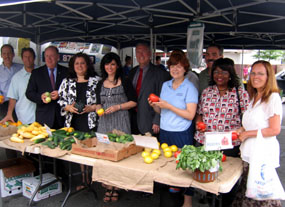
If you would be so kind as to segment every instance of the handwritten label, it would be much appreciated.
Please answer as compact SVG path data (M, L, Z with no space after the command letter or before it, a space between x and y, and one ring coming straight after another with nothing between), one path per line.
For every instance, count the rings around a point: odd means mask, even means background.
M52 134L52 133L50 128L45 124L44 125L44 126L46 130L46 131L51 138Z
M207 151L216 150L228 149L232 149L233 148L232 141L232 137L231 132L205 132L205 143L204 143L206 152Z
M137 135L132 135L134 138L135 142L137 146L141 146L147 148L155 149L159 149L158 142L156 137L145 136Z
M110 142L108 136L109 135L98 133L96 131L96 136L98 141L103 143L110 144Z

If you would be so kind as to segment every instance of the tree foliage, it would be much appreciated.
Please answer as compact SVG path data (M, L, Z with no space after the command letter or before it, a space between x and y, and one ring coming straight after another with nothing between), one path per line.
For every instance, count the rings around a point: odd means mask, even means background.
M268 61L273 60L284 59L285 57L285 52L281 50L260 50L254 55L253 56L254 58L259 59L266 60Z

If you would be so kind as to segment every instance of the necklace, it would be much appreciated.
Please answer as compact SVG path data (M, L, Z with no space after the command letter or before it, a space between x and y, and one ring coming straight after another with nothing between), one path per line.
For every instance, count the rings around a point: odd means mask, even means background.
M115 78L114 80L109 80L107 77L107 79L109 82L114 84L116 82Z
M228 88L224 89L217 89L220 91L226 91L227 89Z

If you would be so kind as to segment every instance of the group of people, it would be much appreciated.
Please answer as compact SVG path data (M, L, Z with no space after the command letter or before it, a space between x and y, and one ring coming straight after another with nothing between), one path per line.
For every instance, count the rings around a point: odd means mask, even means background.
M57 129L64 126L87 132L91 130L104 133L117 129L126 133L139 134L144 134L148 132L159 137L159 141L170 145L174 144L181 148L185 145L203 145L205 138L204 134L205 129L200 129L196 126L198 122L202 121L206 124L206 131L236 131L239 135L239 139L232 142L235 148L223 151L227 156L241 157L244 162L244 173L242 185L238 186L238 192L233 204L237 206L281 206L280 200L258 201L245 197L246 181L248 169L258 130L261 130L263 136L270 145L274 146L267 152L273 160L275 168L279 166L279 145L276 137L281 131L282 105L273 69L268 61L257 61L252 66L246 91L235 71L233 60L223 57L223 47L216 45L211 45L207 48L205 59L208 67L200 73L199 78L191 71L188 59L182 50L173 50L167 63L169 72L151 63L151 52L148 44L140 43L136 46L136 58L139 65L130 70L123 69L119 56L111 52L106 54L100 63L101 77L96 74L88 55L81 53L77 53L71 58L68 68L58 65L59 53L57 48L53 46L46 47L44 54L46 65L34 70L35 52L30 48L24 48L21 53L24 66L20 66L11 63L15 52L10 45L3 45L0 52L4 62L0 67L0 89L5 98L5 102L1 104L2 122L9 121L17 121L13 113L14 109L19 120L27 124L36 121ZM103 202L118 201L119 189L105 184L106 191ZM192 206L193 188L186 188L184 192L184 207ZM159 96L159 102L153 102L148 98L151 92ZM105 109L104 115L99 117L95 112L101 108ZM224 198L230 197L229 206L235 197L225 193ZM51 96L51 101L47 100L47 96Z

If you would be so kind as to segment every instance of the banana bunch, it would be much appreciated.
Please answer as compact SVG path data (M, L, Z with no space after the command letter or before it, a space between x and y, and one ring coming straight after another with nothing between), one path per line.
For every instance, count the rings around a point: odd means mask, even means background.
M10 139L11 141L19 143L23 143L24 141L24 139L30 139L30 141L32 141L36 143L38 143L45 140L48 136L48 134L45 127L38 123L39 122L35 122L30 125L24 126L17 130L17 133L12 134L11 138Z

